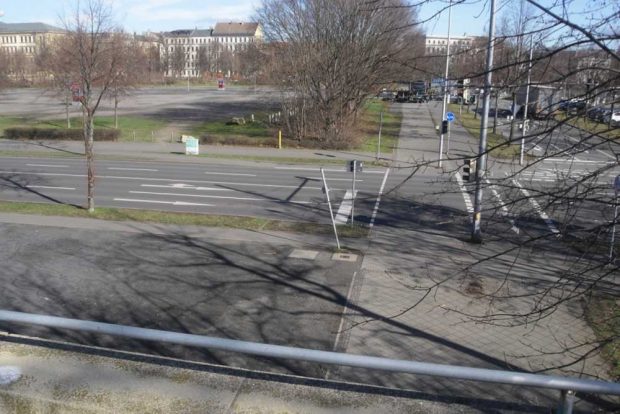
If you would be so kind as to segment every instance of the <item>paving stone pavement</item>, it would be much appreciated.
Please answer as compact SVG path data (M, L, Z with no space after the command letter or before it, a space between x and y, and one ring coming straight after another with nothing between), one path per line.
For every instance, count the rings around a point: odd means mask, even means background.
M568 301L544 319L514 326L506 319L493 324L470 320L465 314L484 314L488 311L511 314L520 312L532 305L532 299L523 295L554 284L554 270L571 265L564 262L562 254L545 251L518 251L475 265L476 260L501 252L506 247L498 240L475 246L466 241L467 217L460 217L463 234L454 234L378 225L375 229L361 269L361 288L353 295L348 315L346 352L455 365L579 376L606 378L608 366L597 353L576 364L570 364L589 347L580 346L593 338L594 334L583 318L579 301ZM560 392L449 380L440 380L421 376L389 374L344 368L333 374L335 378L367 382L419 391L526 404L527 407L513 407L518 411L536 411L538 407L552 407ZM401 132L401 142L411 142L412 126L432 122L420 107L404 108L404 123ZM428 136L420 154L399 147L399 162L423 158L430 148ZM578 407L587 411L600 409L586 397ZM495 292L508 296L490 303L483 296ZM387 199L382 205L383 213L392 204ZM565 350L577 346L573 353ZM571 363L562 370L557 368Z

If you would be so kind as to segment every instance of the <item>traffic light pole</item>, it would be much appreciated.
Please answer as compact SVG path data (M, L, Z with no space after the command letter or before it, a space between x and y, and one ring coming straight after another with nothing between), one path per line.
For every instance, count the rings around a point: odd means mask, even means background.
M494 47L495 17L495 8L496 4L495 0L491 0L490 11L489 34L488 41L483 104L483 112L481 122L480 139L479 146L477 167L475 173L475 184L474 207L473 222L471 240L478 243L482 243L481 224L482 190L482 179L486 170L487 152L487 141L488 115L490 103Z

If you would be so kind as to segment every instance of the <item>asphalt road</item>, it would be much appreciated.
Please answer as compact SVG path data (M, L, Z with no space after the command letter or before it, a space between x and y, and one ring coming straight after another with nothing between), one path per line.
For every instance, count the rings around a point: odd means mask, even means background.
M290 166L264 165L248 166L213 164L195 164L155 162L97 161L96 166L96 205L101 206L260 217L296 221L330 223L329 209L322 189L323 185L319 166ZM0 199L7 200L85 205L86 197L86 171L84 159L75 158L57 159L0 157ZM352 196L353 176L342 166L325 167L325 173L336 221L343 224L350 220L353 209L356 220L369 223L378 206L376 202L384 179L390 173L386 169L368 168L357 175L355 204Z

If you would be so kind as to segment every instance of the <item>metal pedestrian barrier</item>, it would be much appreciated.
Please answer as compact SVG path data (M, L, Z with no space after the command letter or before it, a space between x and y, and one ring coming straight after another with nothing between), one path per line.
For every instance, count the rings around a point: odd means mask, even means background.
M269 357L380 370L474 381L554 389L561 391L558 413L572 414L576 392L595 394L620 395L620 384L611 382L550 375L535 374L411 361L325 351L213 337L151 329L43 315L25 313L12 311L0 310L0 321L103 334L149 341L163 342Z

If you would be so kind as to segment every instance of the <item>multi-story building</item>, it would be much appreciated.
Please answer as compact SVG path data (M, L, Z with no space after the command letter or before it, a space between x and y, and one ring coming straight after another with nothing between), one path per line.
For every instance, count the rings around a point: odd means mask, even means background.
M29 57L33 57L39 49L56 37L64 34L66 30L43 23L4 23L0 22L0 47L2 51L11 54L18 53L22 53Z
M214 28L206 29L179 30L163 33L162 38L161 55L167 62L167 76L196 77L201 76L201 69L199 63L201 54L207 54L206 59L212 62L216 71L223 69L221 60L223 55L229 57L245 49L250 45L259 42L263 39L262 29L258 23L242 23L231 22L227 23L217 23ZM182 51L182 67L175 65L175 59L179 59ZM230 72L229 68L225 71Z
M425 43L425 51L427 55L445 55L447 50L448 40L448 36L426 36ZM471 36L450 36L450 45L451 49L467 49L473 46L475 37Z

